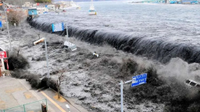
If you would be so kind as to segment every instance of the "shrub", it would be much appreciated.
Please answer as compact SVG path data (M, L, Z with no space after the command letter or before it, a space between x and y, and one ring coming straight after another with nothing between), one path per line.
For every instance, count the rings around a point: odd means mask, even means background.
M14 25L15 22L18 27L19 23L27 17L27 15L26 11L22 10L17 9L19 10L15 10L11 9L9 12L8 14L7 12L8 18L8 20L11 25Z
M35 2L42 3L51 3L51 0L35 0Z
M18 54L12 54L8 59L9 66L10 70L18 69L22 69L29 65L28 62L22 55Z

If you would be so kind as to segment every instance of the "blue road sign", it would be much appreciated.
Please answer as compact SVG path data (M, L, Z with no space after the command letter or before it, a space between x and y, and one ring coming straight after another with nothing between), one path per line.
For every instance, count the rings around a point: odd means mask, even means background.
M63 31L64 29L64 23L54 23L56 24L52 24L52 32L54 32Z
M0 21L0 28L2 28L2 21Z
M132 87L140 85L146 83L147 77L147 73L146 73L132 77Z

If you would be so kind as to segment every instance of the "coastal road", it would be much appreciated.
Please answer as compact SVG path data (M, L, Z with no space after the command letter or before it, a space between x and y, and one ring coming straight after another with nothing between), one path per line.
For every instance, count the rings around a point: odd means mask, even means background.
M0 110L15 107L20 107L12 109L14 111L19 108L21 109L20 106L18 105L29 104L30 102L30 105L26 105L26 108L30 108L34 109L34 103L32 106L31 102L36 102L39 100L47 99L47 104L48 112L88 112L87 110L80 106L75 104L72 99L65 99L62 97L59 99L58 99L56 94L53 90L49 89L47 89L43 91L38 92L37 90L32 89L29 83L24 79L16 79L8 76L4 77L0 77ZM39 103L38 102L39 107L38 106L36 107L40 109L41 108ZM67 104L70 108L69 110L66 106Z

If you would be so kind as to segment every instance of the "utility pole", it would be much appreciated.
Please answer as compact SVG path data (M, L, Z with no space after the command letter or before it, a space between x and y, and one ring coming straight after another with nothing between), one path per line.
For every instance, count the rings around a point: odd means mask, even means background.
M5 2L3 2L3 7L6 19L7 30L9 39L9 52L11 52L11 42L9 28L9 24L7 15L7 11L5 7Z
M23 1L21 0L21 1L21 6L20 6L22 9Z

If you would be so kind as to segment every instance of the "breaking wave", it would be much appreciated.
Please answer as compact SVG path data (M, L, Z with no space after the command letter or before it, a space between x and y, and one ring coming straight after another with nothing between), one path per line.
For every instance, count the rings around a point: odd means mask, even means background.
M163 63L169 62L171 58L178 57L188 62L189 63L197 62L198 64L200 61L200 49L196 46L192 46L185 43L171 43L160 39L149 39L148 36L134 36L130 33L111 31L106 31L88 28L82 28L73 26L69 26L69 35L70 37L74 37L80 40L85 41L92 44L101 45L105 43L119 50L123 50L123 51L146 57L157 60ZM27 18L28 23L33 27L39 30L46 31L44 32L52 33L51 23L43 23L37 22L37 19L35 19ZM54 33L62 36L66 35L66 31L65 30L63 31L58 32Z

